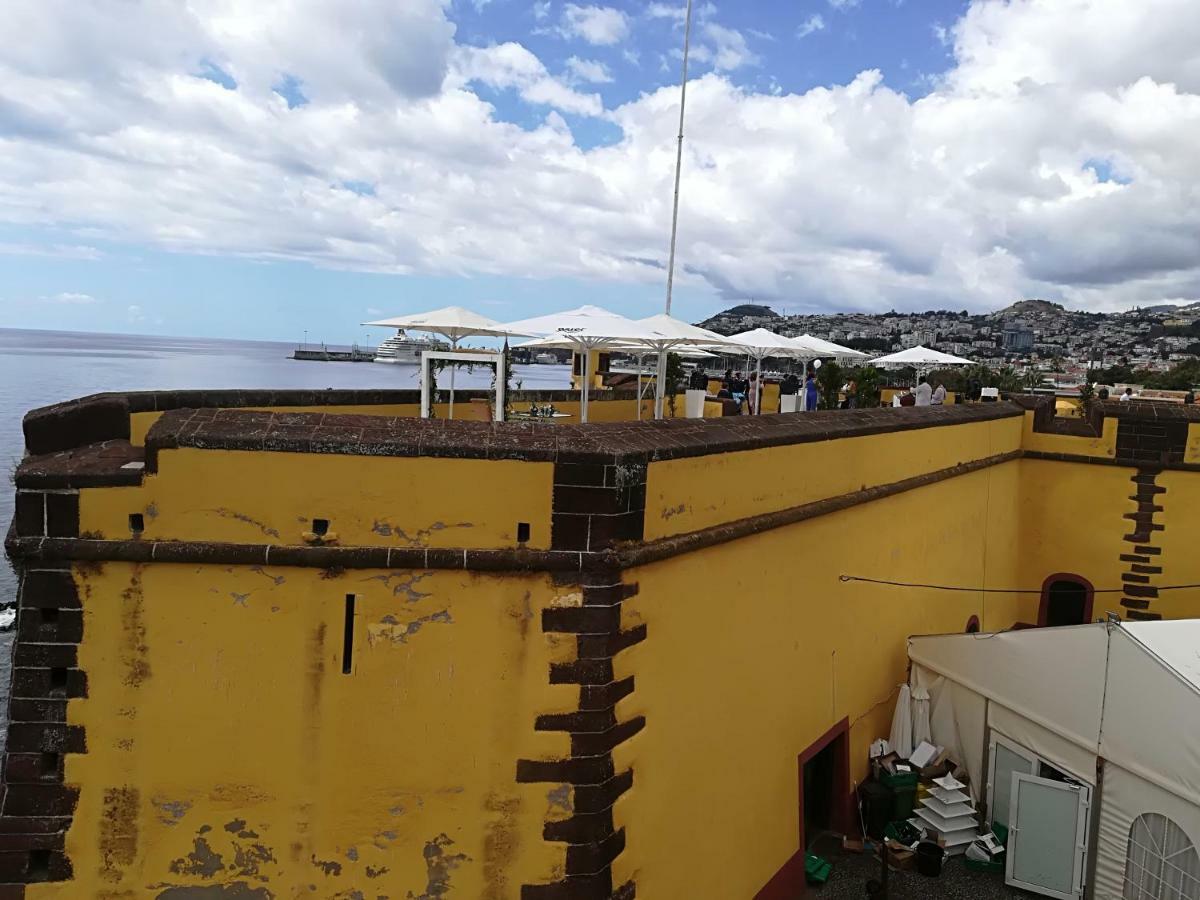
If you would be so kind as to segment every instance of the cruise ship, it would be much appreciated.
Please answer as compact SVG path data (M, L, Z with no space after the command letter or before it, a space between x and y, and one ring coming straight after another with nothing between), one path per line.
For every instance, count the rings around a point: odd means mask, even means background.
M408 337L404 329L399 329L395 335L379 344L373 362L395 364L399 363L410 364L419 363L422 351L444 351L450 349L449 344L445 342L432 339L417 339Z

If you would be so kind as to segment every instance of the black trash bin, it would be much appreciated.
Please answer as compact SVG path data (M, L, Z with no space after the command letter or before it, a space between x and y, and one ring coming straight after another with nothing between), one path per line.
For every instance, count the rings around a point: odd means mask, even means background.
M877 840L882 839L884 831L888 823L892 818L892 810L894 802L893 793L891 789L877 782L868 782L859 787L865 828L868 836Z
M936 877L941 874L944 852L942 847L931 841L923 841L918 844L916 851L916 868L920 874L931 877Z

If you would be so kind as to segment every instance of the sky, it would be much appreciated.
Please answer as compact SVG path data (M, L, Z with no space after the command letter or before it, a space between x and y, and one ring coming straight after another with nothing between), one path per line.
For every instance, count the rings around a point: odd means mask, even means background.
M0 42L0 326L339 342L373 337L362 321L459 303L502 322L592 302L635 317L663 311L679 104L684 2L646 0L5 0L6 33L21 38ZM994 309L1034 296L1095 312L1200 299L1200 17L1188 0L702 0L694 8L673 313L695 321L738 302L760 302L786 312Z

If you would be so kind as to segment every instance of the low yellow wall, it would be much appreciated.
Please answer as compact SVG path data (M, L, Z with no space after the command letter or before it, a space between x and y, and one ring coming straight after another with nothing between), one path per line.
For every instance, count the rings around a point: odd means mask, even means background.
M702 456L651 463L648 474L645 537L650 540L699 530L711 526L901 480L959 464L1017 450L1021 440L1021 419L1015 417L990 421Z
M1042 433L1034 430L1034 413L1029 411L1024 414L1022 438L1023 450L1103 458L1116 458L1117 419L1106 417L1103 421L1103 429L1100 437L1091 437Z
M182 448L160 451L157 475L148 476L139 487L85 489L80 491L80 531L112 539L129 537L128 514L143 513L146 540L228 541L255 544L303 544L315 518L328 519L330 532L341 545L374 546L488 548L517 546L517 523L530 523L529 548L549 548L553 463L545 462L362 456Z
M575 708L577 688L547 685L549 663L569 659L573 642L551 640L540 631L539 616L558 592L545 577L489 577L447 572L359 571L328 579L316 570L110 564L79 574L86 625L79 665L88 672L89 698L69 701L69 722L87 727L88 753L66 756L66 782L82 786L78 807L66 840L75 881L28 886L29 898L166 897L168 888L193 886L198 896L358 898L445 896L518 900L521 884L551 881L564 865L564 847L541 838L545 818L563 818L571 800L555 795L554 785L514 783L515 759L560 757L570 752L566 735L533 731L536 714ZM342 674L345 595L357 597L351 674Z
M888 733L895 687L906 678L905 638L913 634L963 631L970 616L979 615L986 629L1003 628L1029 615L1028 602L1014 595L948 593L839 581L842 574L890 580L987 587L1012 585L1017 563L1018 463L1014 461L809 521L629 571L624 579L640 589L625 611L626 624L647 623L649 640L619 656L617 677L636 673L636 691L618 706L618 720L644 713L647 729L616 749L617 770L633 765L636 787L616 806L617 824L628 828L628 847L614 865L614 884L636 877L638 896L681 898L752 898L798 849L798 754L845 716L850 719L851 778L864 778L868 742Z

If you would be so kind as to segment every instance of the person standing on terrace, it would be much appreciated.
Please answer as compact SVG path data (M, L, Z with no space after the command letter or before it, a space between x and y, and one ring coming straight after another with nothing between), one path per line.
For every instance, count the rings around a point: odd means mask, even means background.
M805 394L804 411L814 411L818 408L819 396L819 391L815 377L815 373L811 369L806 374L805 389Z
M916 406L931 406L933 391L925 376L920 376L918 384L914 392Z
M931 398L931 405L944 405L947 393L943 383L939 381L936 388L933 390Z

